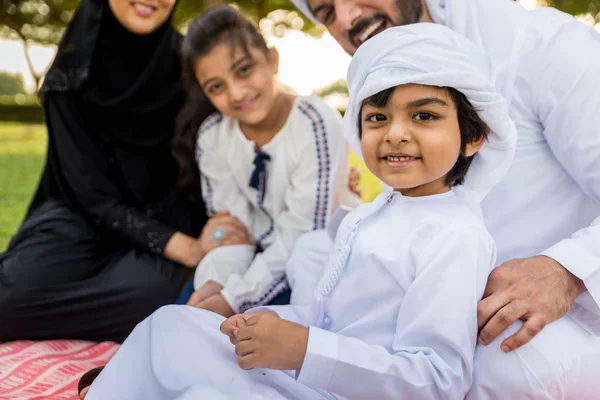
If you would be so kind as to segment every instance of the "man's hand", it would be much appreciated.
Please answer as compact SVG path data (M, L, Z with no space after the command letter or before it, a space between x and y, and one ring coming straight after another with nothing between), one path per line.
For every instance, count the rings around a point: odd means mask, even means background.
M550 257L542 256L536 256L531 258L510 260L498 267L490 274L483 298L478 307L479 343L486 345L490 343L502 332L518 319L524 320L524 324L516 333L502 342L501 347L502 351L507 352L517 349L527 343L548 324L566 315L571 308L577 296L586 290L584 283L568 271L560 264Z
M224 287L220 284L211 280L202 285L202 286L193 293L187 303L187 305L192 306L196 306L203 301L216 294L219 294Z
M196 308L200 308L208 310L216 313L228 318L234 315L235 313L234 311L225 299L222 294L216 294L211 296L205 300L195 305Z
M266 368L280 370L292 370L301 368L305 357L308 341L309 328L283 319L273 312L269 311L250 314L245 314L245 326L229 330L229 326L225 327L226 332L236 331L232 344L236 339L235 352L240 356L239 365L242 369L247 370L255 368Z

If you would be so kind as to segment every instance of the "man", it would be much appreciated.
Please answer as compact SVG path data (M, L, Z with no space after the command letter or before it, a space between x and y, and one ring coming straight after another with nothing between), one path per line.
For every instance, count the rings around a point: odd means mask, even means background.
M565 368L577 360L576 352L583 352L590 335L600 336L600 137L600 84L600 35L568 15L549 8L529 11L508 0L307 0L294 0L296 6L312 20L323 25L348 53L353 54L363 42L392 26L421 22L440 23L466 36L487 52L497 67L497 87L504 95L519 133L517 152L510 173L487 197L483 205L485 221L497 244L499 267L491 274L479 311L479 342L484 345L493 344L479 349L473 398L507 398L511 393L497 391L504 377L509 388L528 383L535 398L553 398L544 388ZM509 381L520 375L514 371L505 377L497 370L503 367L523 368L523 365L511 365L498 349L507 352L520 348L543 329L544 333L522 349L530 375L524 374L521 382ZM556 336L565 332L560 329L569 331L580 346L570 353ZM563 317L567 314L581 325L575 328ZM541 380L538 392L526 379ZM578 368L600 368L587 364ZM494 389L485 388L487 384L496 385ZM578 392L578 399L586 396Z

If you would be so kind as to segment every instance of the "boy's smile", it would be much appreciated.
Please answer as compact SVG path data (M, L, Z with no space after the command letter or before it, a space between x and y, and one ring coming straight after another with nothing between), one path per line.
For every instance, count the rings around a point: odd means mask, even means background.
M451 189L445 181L446 175L454 166L460 154L461 138L456 108L448 91L437 87L412 84L397 86L384 104L374 104L367 102L362 108L360 121L362 130L361 146L364 159L367 166L374 174L386 184L408 196L423 196L443 193Z

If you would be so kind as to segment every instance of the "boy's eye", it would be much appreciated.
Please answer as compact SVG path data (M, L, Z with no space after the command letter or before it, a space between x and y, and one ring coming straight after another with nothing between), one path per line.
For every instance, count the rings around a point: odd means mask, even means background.
M437 119L433 114L428 113L424 112L419 112L421 113L417 113L414 117L414 119L423 121L427 121Z
M370 114L366 116L365 121L372 122L381 122L386 120L387 119L385 115L381 114Z

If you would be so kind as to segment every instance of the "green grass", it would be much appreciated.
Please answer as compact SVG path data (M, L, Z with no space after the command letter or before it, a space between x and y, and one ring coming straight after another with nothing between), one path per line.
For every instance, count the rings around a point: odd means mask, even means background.
M31 198L39 180L44 161L47 139L44 125L29 125L0 123L0 253L5 249L10 239L21 223Z
M6 248L11 237L16 231L21 223L34 191L38 183L43 165L47 142L44 126L0 123L0 253ZM380 192L381 186L376 178L371 175L363 163L355 154L351 154L350 164L361 169L361 180L362 196L364 200L370 201Z

